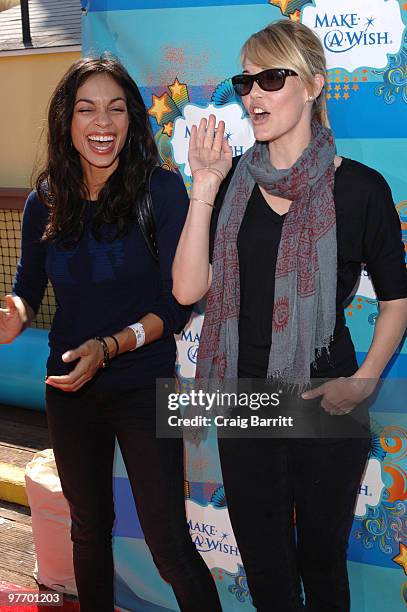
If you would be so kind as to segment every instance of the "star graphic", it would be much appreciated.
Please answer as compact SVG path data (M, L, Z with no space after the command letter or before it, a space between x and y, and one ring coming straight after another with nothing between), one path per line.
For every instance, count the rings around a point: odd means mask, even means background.
M175 80L172 85L168 86L171 93L172 98L174 99L178 97L178 98L184 95L187 87L185 83L181 83L179 82L177 77L176 76Z
M150 115L155 116L158 124L160 124L162 120L164 114L171 111L171 108L167 104L166 100L169 94L165 93L159 97L152 94L153 101L153 105L148 111Z
M400 545L399 554L391 560L403 567L403 569L406 575L407 575L407 546L406 546L402 543L400 543Z
M335 88L336 91L339 91L341 89L341 85L336 85Z
M331 94L329 93L328 94L327 92L326 97L328 101L331 97Z
M282 13L283 14L287 13L286 12L287 7L289 3L289 0L268 0L271 2L269 3L279 7Z
M350 94L346 92L343 94L343 98L346 99L347 99L351 96L348 95Z
M340 95L340 93L336 93L335 95L334 93L334 97L337 101L341 96Z
M170 137L172 136L173 130L174 125L173 122L167 122L169 123L165 123L163 129L163 134L165 134Z
M349 89L349 85L346 84L343 86L344 90L348 90Z
M356 84L355 83L352 87L353 90L355 91L359 89L359 86Z
M366 21L366 29L370 26L372 26L374 21L375 21L375 18L371 17L372 18L367 18Z
M327 91L331 91L332 87L330 84L327 88Z
M229 534L224 532L222 532L222 536L221 541L223 541L226 537L226 540Z
M228 142L229 140L233 134L234 133L228 132L225 133L225 135Z

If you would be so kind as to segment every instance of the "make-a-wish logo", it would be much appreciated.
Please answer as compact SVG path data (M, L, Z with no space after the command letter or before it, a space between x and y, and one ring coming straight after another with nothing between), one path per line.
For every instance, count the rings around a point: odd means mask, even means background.
M193 378L195 374L195 368L197 361L198 350L202 325L203 323L203 315L195 312L194 311L188 324L177 338L177 363L179 367L179 375L184 378Z
M232 148L233 156L242 155L254 142L254 137L252 128L249 120L245 114L241 105L236 102L232 102L223 106L211 104L203 107L192 104L187 104L183 109L183 116L176 119L174 123L174 129L171 141L173 152L174 161L180 166L184 166L183 170L186 177L191 177L191 172L188 160L188 151L191 129L192 125L199 125L202 118L208 119L210 114L215 114L217 123L222 120L225 122L225 134L229 144Z
M387 54L397 53L401 47L404 28L400 10L400 6L397 0L351 0L345 3L341 0L315 0L315 6L307 6L303 8L302 22L314 30L321 40L325 50L328 68L341 67L350 71L362 66L381 68L385 67L388 62Z
M211 503L207 506L202 506L192 500L186 499L186 509L190 534L197 550L202 554L209 568L220 567L229 572L234 573L238 572L238 564L241 564L241 558L232 529L227 509L226 507L214 507Z
M195 346L190 346L187 352L188 360L189 358L190 362L196 365L197 361L198 347L197 345Z
M364 517L366 514L368 506L376 508L380 503L385 485L382 478L381 462L376 458L370 458L366 468L362 483L360 484L355 513L356 517Z

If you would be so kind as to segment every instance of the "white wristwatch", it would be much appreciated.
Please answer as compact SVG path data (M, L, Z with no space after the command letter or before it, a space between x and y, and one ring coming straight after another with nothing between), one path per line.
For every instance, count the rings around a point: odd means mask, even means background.
M128 326L134 333L136 337L136 346L132 349L129 351L133 351L142 346L145 342L145 331L142 323L138 322L136 323Z

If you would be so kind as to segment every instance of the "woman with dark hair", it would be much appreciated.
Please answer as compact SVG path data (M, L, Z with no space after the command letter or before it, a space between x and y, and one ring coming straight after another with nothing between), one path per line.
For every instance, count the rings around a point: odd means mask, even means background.
M242 49L243 72L231 80L252 122L256 143L235 161L224 137L223 121L215 132L215 116L191 128L189 159L194 180L190 207L173 264L174 294L182 304L193 303L209 292L198 354L197 378L218 381L237 378L258 379L254 384L265 392L273 384L286 391L280 414L289 414L292 406L315 435L301 438L301 430L292 439L219 438L219 451L229 513L245 569L254 606L261 612L292 612L303 609L302 588L305 593L306 609L315 612L349 612L350 598L346 564L346 552L356 498L370 447L367 407L363 403L373 392L380 376L403 336L407 321L407 277L399 221L386 180L377 172L360 163L336 155L334 139L328 123L324 85L326 70L323 48L315 33L300 23L287 20L274 23L249 37ZM367 263L380 304L373 341L363 363L359 367L344 315L344 308L359 278L362 262ZM286 390L310 388L300 396ZM321 384L310 381L329 378Z
M117 60L84 58L74 63L62 79L51 98L48 117L48 161L25 205L22 230L22 252L11 295L6 297L6 308L0 311L0 342L9 343L32 321L38 309L49 278L58 302L49 337L50 353L47 365L46 403L49 428L62 488L71 510L74 568L82 612L111 612L114 606L112 540L113 515L112 471L116 435L124 459L145 538L162 577L171 584L181 611L220 611L218 595L211 574L191 541L185 515L182 440L155 438L155 379L173 377L176 351L174 332L184 327L190 315L190 308L179 305L172 294L171 265L189 205L184 185L177 175L157 167L157 151L143 100L135 83ZM146 187L151 188L152 210L146 208Z

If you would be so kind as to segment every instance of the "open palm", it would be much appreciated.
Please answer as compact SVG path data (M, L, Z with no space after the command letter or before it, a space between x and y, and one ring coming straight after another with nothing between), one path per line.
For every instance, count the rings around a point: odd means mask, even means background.
M224 137L225 123L221 120L216 128L216 117L212 113L208 120L202 118L198 128L194 124L191 129L188 158L192 174L199 169L203 171L198 173L200 176L205 174L204 168L212 168L219 171L225 177L229 171L232 165L232 150Z

